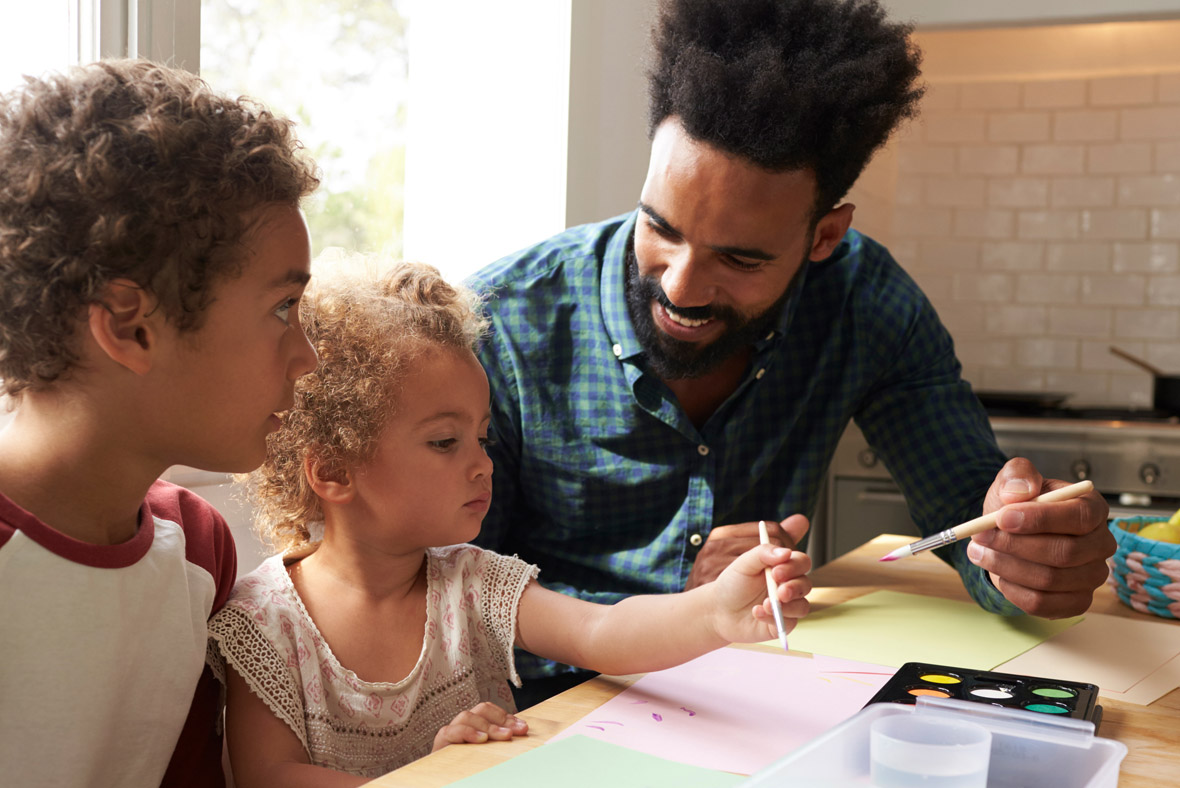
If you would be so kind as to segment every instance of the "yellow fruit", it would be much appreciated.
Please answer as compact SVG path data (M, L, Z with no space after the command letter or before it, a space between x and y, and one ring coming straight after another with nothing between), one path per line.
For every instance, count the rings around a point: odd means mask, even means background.
M1168 521L1169 524L1180 525L1180 510L1172 515Z
M1143 527L1138 531L1139 535L1145 538L1163 542L1176 543L1180 543L1180 524L1175 524L1171 522L1156 522Z

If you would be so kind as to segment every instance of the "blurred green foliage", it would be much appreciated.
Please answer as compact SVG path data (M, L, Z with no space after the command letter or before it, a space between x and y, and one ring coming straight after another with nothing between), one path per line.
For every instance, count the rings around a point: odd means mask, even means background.
M405 126L407 85L406 20L396 0L202 0L201 75L219 92L249 96L296 122L296 132L321 171L322 185L305 204L315 255L328 246L401 257L404 208Z

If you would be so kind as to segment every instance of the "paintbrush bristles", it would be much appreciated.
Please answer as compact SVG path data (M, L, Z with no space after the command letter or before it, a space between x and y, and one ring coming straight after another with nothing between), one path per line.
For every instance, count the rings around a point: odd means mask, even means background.
M903 546L882 557L878 561L889 562L958 541L997 527L999 515L1003 508L997 510L930 536ZM1060 502L1082 496L1094 489L1092 481L1086 480L1044 493L1033 500L1039 503Z

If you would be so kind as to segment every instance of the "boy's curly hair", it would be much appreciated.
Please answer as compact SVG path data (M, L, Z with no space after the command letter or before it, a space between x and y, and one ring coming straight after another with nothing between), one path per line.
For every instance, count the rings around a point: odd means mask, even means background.
M442 349L474 351L487 326L474 291L447 283L434 267L418 263L398 263L383 275L343 275L325 279L317 274L301 304L301 321L319 357L318 369L296 381L294 407L284 416L282 428L269 437L266 462L250 478L250 491L256 511L255 528L263 539L284 552L312 541L309 525L323 522L323 510L304 473L304 458L315 457L330 477L371 458L383 428L396 409L402 382L423 354Z
M319 185L312 163L302 155L290 122L247 100L220 97L195 75L142 60L106 60L41 79L27 78L23 87L0 96L0 379L0 391L13 395L57 381L78 362L75 334L88 304L99 302L108 282L124 277L153 292L165 316L181 331L196 330L210 298L210 286L219 276L238 274L235 252L261 209L268 204L296 204Z
M669 117L677 117L690 136L771 171L811 169L818 182L813 219L819 219L847 193L872 156L902 119L914 117L924 89L916 84L922 55L908 37L912 27L889 22L877 0L664 0L652 32L653 65L649 73L649 136Z

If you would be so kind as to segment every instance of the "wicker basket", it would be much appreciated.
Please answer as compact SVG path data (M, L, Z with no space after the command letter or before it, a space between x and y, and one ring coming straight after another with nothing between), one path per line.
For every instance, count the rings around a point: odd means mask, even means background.
M1144 525L1168 519L1159 517L1131 517L1112 520L1110 527L1118 544L1117 551L1110 560L1111 572L1109 581L1122 601L1137 611L1174 619L1180 618L1180 545L1144 538L1137 534Z

